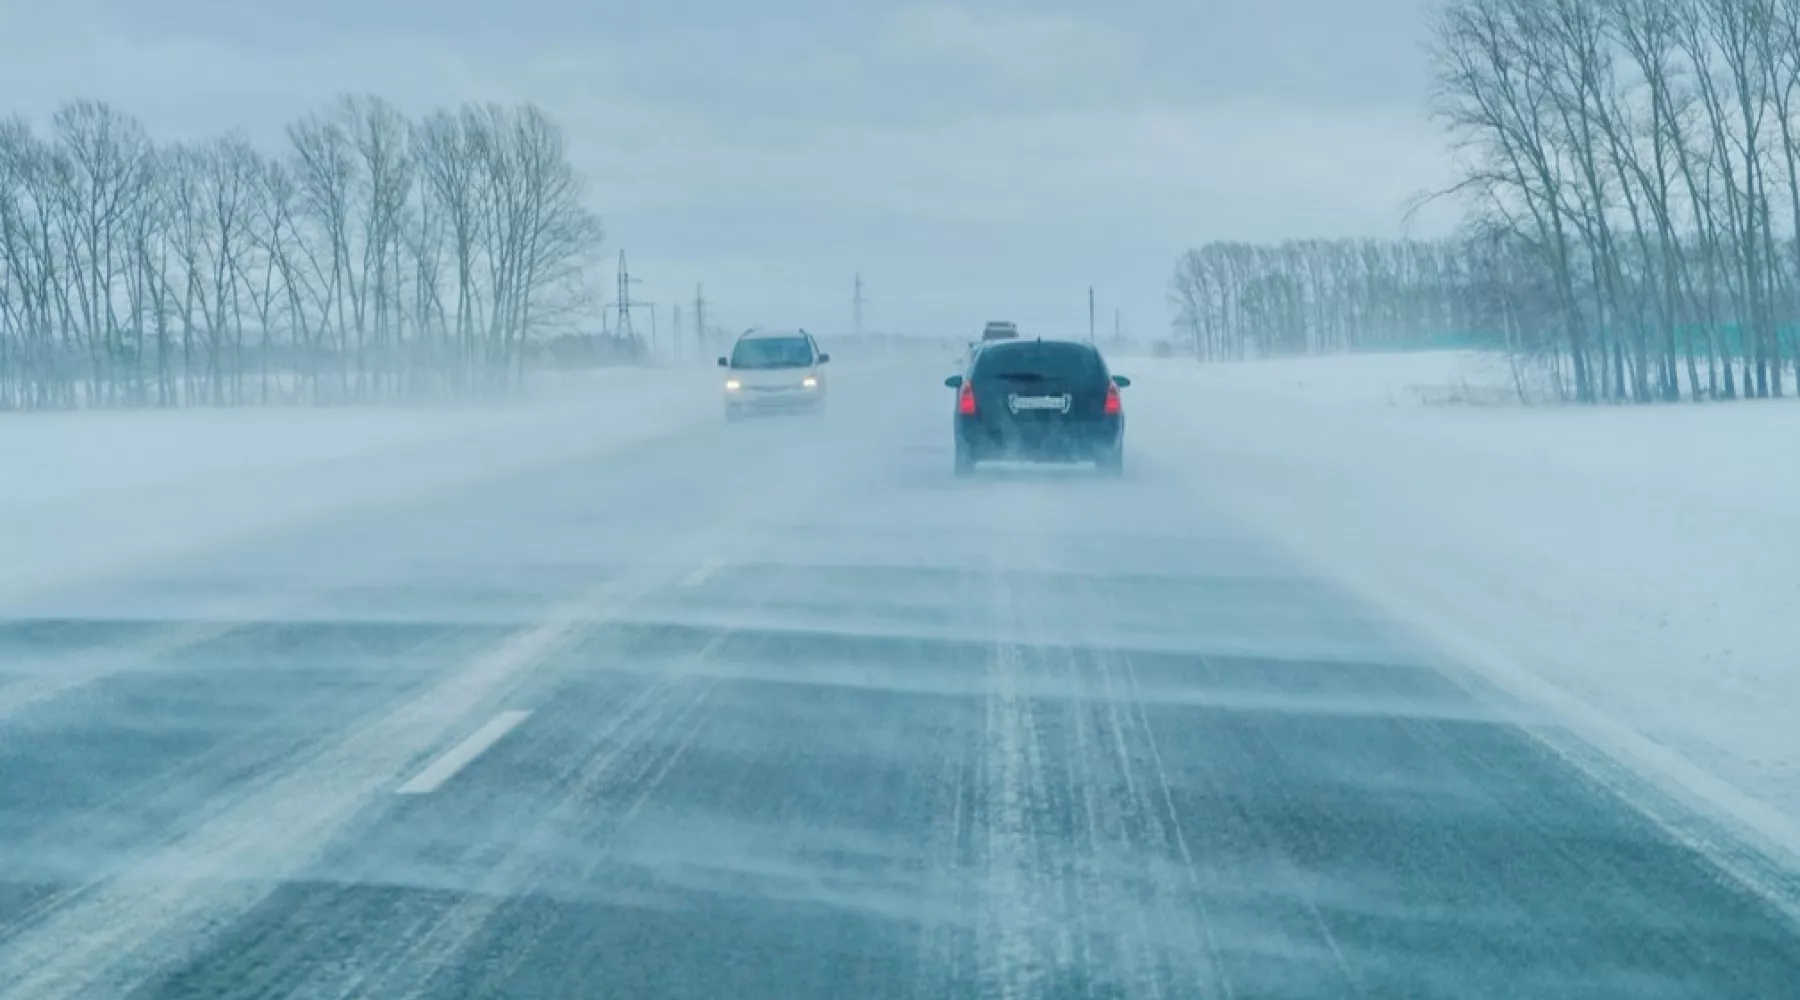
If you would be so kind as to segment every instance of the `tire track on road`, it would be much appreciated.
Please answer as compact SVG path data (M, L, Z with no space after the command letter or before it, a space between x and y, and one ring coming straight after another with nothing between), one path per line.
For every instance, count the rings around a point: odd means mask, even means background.
M548 888L586 886L611 859L611 841L631 824L692 747L711 714L714 695L727 672L707 668L796 574L790 567L765 580L754 601L736 613L740 624L720 629L702 647L671 666L635 699L635 712L621 717L597 742L597 750L576 767L577 776L551 812L525 841L511 848L476 892L466 895L418 939L399 969L382 978L373 995L404 997L474 996L499 995L541 945L551 918L518 900ZM595 984L585 980L592 966L575 961L560 968L562 982L543 986L554 996L589 995ZM554 837L578 830L589 854L574 868L557 869ZM372 994L368 990L335 993L335 1000ZM481 974L471 979L466 973L472 966Z
M0 942L0 983L9 983L8 1000L91 997L114 1000L174 969L186 968L216 939L321 856L355 815L461 733L466 720L516 690L534 666L566 646L587 625L617 618L694 567L680 556L713 557L722 545L737 538L757 514L811 496L826 479L811 453L791 448L779 454L770 469L692 534L668 540L657 559L549 611L538 623L467 662L366 729L308 759L302 759L230 808L126 869L79 888Z
M461 722L516 684L529 669L561 647L587 622L619 613L655 588L660 580L652 573L649 578L614 581L585 601L561 609L537 627L518 634L471 661L370 726L272 779L228 809L126 870L76 890L0 944L0 982L9 983L8 1000L124 995L162 970L191 956L225 926L250 910L317 856L352 815L450 737Z
M1121 711L1123 700L1114 674L1104 656L1086 647L1070 646L1071 673L1092 675L1092 683L1078 682L1072 713L1086 718L1094 737L1081 749L1084 783L1097 805L1097 821L1087 862L1102 890L1095 907L1108 916L1108 951L1114 962L1091 973L1103 982L1113 978L1127 996L1165 997L1169 990L1170 964L1157 943L1165 937L1173 923L1159 883L1147 870L1161 846L1148 836L1152 822L1145 779L1136 764L1130 722ZM1153 926L1150 913L1153 908L1160 919Z
M1169 776L1142 710L1142 696L1127 660L1108 646L1132 613L1092 574L1068 573L1063 567L1091 562L1084 549L1094 522L1092 504L1111 505L1090 492L1014 496L1007 514L1008 528L1028 539L996 550L992 615L1003 639L996 656L986 744L989 758L1012 762L989 769L982 790L1003 797L997 814L1016 824L1022 814L1029 829L989 863L1023 873L1030 889L989 872L988 895L1019 895L1041 923L1030 932L1001 938L1011 950L984 949L983 983L1004 995L1009 987L1148 999L1234 996L1191 845L1169 789ZM1007 804L1009 768L1038 778L1033 797L1021 808ZM1029 742L1018 739L1015 728L1030 732ZM999 923L990 899L989 924Z
M580 876L553 863L560 858L546 831L566 831L591 814L613 816L610 821L592 825L615 831L627 824L684 754L702 723L713 685L710 681L691 683L674 678L644 688L598 736L599 751L580 764L558 804L525 843L511 845L478 884L457 894L456 901L411 935L393 934L393 928L383 928L385 940L405 942L405 946L388 965L350 964L363 973L339 987L327 986L312 969L296 997L349 999L364 996L436 996L431 984L439 974L458 965L474 941L490 931L496 916L522 894L530 894L547 883L576 884ZM487 974L504 982L512 975L506 950L499 952L500 965L482 962ZM667 746L655 738L676 733ZM603 844L585 844L595 851L603 850Z
M438 891L408 890L364 904L369 887L357 882L308 896L308 914L271 914L256 937L179 974L180 983L149 993L155 996L215 996L218 984L238 981L245 969L272 965L254 995L275 994L303 1000L336 1000L367 996L482 995L481 982L500 994L548 928L541 902L579 891L610 858L608 842L630 824L702 733L718 686L730 673L712 668L713 659L746 627L755 627L758 610L779 593L791 570L766 577L754 603L736 609L730 617L738 624L721 628L698 649L680 655L647 684L629 691L618 704L602 703L585 756L570 758L546 783L557 799L548 812L534 813L523 836L476 843L433 862L480 873L473 882ZM438 827L457 823L465 811L470 825L494 821L482 801L461 799L455 782L439 792L417 800L413 813L395 820ZM526 742L503 754L514 755L547 742L530 736L530 730L566 724L574 703L549 695L562 711L538 712L519 735ZM584 659L638 656L655 641L642 639L580 653ZM343 915L373 909L345 941ZM680 588L684 574L670 572L667 584ZM643 676L636 670L618 674L623 679ZM433 804L457 811L447 818ZM577 862L576 844L586 860Z
M1216 917L1209 902L1193 840L1175 799L1170 767L1161 749L1131 654L1098 647L1092 653L1104 678L1121 744L1121 761L1136 759L1137 782L1142 785L1132 798L1159 843L1173 849L1186 891L1173 899L1159 887L1157 904L1168 926L1184 926L1193 945L1184 955L1205 955L1206 963L1187 970L1197 988L1218 996L1233 997L1236 991L1226 966ZM1256 854L1274 865L1281 884L1257 886L1258 893L1282 893L1285 901L1298 907L1330 959L1338 986L1349 991L1345 996L1362 996L1347 956L1319 904L1319 880L1303 871L1270 821L1238 805L1226 823L1213 822L1212 837L1240 829L1256 839ZM1209 801L1223 805L1237 801L1212 767L1192 769L1206 781ZM1097 592L1090 595L1098 607L1117 606L1117 597L1110 600ZM1287 802L1292 802L1292 793L1279 785L1274 790ZM1137 754L1127 755L1122 749L1127 742L1137 745Z
M70 657L60 657L0 687L0 728L7 725L27 711L107 679L139 669L147 663L166 660L223 639L255 630L272 616L306 606L300 602L248 606L236 604L214 609L202 620L170 624L130 645L87 650Z
M1007 639L995 645L990 675L992 684L986 699L981 770L983 794L978 814L982 822L982 858L985 891L977 937L980 983L1006 1000L1042 996L1048 975L1056 964L1046 916L1054 912L1042 899L1044 886L1050 880L1042 853L1044 772L1033 704L1022 689L1021 653L1016 643ZM996 583L1002 608L1010 602L1010 586Z
M60 817L43 830L11 846L14 858L63 857L74 840L91 856L96 833L116 827L162 832L155 839L124 841L104 848L103 862L113 859L113 848L123 857L152 851L180 837L182 831L229 810L280 776L271 766L319 754L336 731L317 724L322 719L342 720L344 728L355 728L424 683L407 680L391 685L395 690L364 691L352 685L336 685L308 691L286 702L254 725L242 727L199 752L129 783L78 812ZM467 630L454 630L423 638L403 658L427 662L440 652L468 645ZM56 892L26 912L13 915L0 926L0 948L8 935L68 901L69 892ZM50 871L21 873L26 877L79 877L54 865ZM106 868L107 864L88 862L88 868ZM342 711L344 705L356 706L350 715ZM92 880L75 888L92 888Z
M920 928L912 995L920 1000L936 1000L957 995L955 991L972 973L966 960L965 946L973 930L966 917L980 900L967 875L977 806L975 789L967 778L971 767L971 735L959 727L952 730L939 762L932 801L938 818L931 824L923 857L925 871L920 884L926 900L927 918Z

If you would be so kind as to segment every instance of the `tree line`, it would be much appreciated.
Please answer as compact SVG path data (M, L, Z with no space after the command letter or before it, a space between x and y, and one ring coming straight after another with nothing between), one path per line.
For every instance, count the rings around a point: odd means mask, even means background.
M1434 16L1430 44L1437 88L1431 111L1451 133L1462 179L1446 193L1467 209L1463 227L1433 252L1456 265L1405 279L1423 288L1438 282L1458 300L1450 317L1409 311L1398 334L1438 322L1483 333L1550 371L1561 396L1581 402L1725 399L1783 395L1800 355L1800 28L1800 0L1449 0ZM1264 252L1264 269L1212 265L1196 278L1191 254L1178 265L1173 292L1184 327L1213 322L1206 335L1248 354L1344 346L1342 336L1312 319L1304 336L1270 316L1265 300L1318 295L1316 254ZM1211 294L1250 304L1197 320ZM1407 256L1406 244L1389 243L1385 254Z
M1417 342L1480 328L1481 320L1469 292L1471 265L1464 248L1455 242L1363 239L1289 241L1274 246L1224 241L1186 252L1179 260L1171 287L1177 327L1187 348L1203 360L1237 360L1265 355L1332 352Z
M604 234L558 125L536 106L470 105L410 119L378 97L348 97L287 125L281 150L265 154L238 132L198 142L156 142L136 119L105 103L82 99L61 106L42 135L21 117L0 121L0 409L360 401L487 394L514 386L551 335L573 333L596 309L595 267Z

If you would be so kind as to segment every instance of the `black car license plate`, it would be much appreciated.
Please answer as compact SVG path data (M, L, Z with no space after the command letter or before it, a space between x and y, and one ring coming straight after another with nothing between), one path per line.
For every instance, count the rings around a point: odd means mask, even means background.
M1066 395L1050 396L1031 396L1015 395L1008 401L1013 412L1045 412L1050 411L1067 412L1070 406L1070 397Z

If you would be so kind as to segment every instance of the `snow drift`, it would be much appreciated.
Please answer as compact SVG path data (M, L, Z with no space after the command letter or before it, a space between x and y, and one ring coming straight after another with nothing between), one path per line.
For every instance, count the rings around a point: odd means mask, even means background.
M688 422L718 416L711 372L619 369L545 379L527 400L471 407L255 408L22 414L0 421L0 525L0 600L66 587L145 563L350 509L465 484L570 455L598 454L636 444Z
M1428 405L1456 400L1490 403L1507 398L1507 366L1476 354L1419 354L1297 360L1203 367L1177 361L1143 365L1135 433L1202 486L1407 622L1459 662L1557 714L1581 738L1783 852L1800 852L1800 559L1786 538L1800 493L1800 468L1790 458L1800 434L1800 408L1792 400L1606 408Z

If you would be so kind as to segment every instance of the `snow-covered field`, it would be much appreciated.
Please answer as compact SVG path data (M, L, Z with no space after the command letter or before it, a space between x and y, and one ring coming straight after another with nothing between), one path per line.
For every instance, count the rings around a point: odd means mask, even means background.
M1666 790L1731 820L1769 845L1800 856L1800 548L1787 537L1800 515L1800 403L1789 400L1698 407L1534 408L1501 405L1509 376L1505 364L1466 354L1406 354L1201 366L1177 362L1137 362L1139 409L1184 416L1183 473L1202 479L1241 511L1411 625L1456 659L1529 702ZM1440 405L1454 397L1493 405ZM1138 421L1135 434L1162 433Z
M0 597L44 591L175 552L183 552L355 507L474 481L555 458L626 447L688 421L717 418L712 372L631 369L544 377L526 400L476 407L313 408L28 414L0 419L0 585Z

